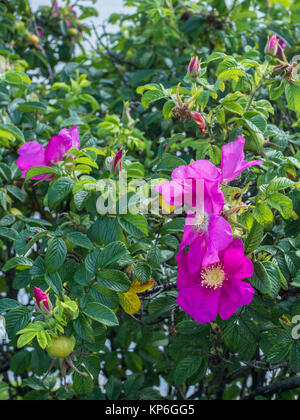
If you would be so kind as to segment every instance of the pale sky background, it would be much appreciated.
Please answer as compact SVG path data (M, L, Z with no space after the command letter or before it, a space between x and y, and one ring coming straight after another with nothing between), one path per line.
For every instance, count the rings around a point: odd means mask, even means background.
M98 0L96 4L92 7L94 7L98 10L99 14L99 18L101 22L107 19L111 13L119 13L123 11L124 11L123 2L123 0ZM33 10L36 10L39 6L46 5L52 5L51 0L30 0ZM88 6L88 2L84 2L81 4L87 4ZM58 0L58 4L60 1ZM63 4L62 0L61 4Z

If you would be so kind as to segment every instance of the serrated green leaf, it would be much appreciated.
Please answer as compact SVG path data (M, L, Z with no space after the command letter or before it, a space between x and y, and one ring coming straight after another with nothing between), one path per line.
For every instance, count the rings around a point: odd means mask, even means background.
M48 193L48 197L51 204L56 204L58 203L67 197L72 190L75 183L72 179L66 177L62 177L53 182L53 183L50 187Z
M263 239L264 233L264 227L255 221L249 233L245 243L245 250L246 254L250 254L255 251L256 251L258 247L259 247Z
M80 232L73 232L68 234L67 235L67 240L73 244L80 247L91 250L92 248L93 250L93 245L91 241L89 240L87 236Z
M116 270L104 270L100 272L100 273L97 277L98 282L110 290L117 292L125 293L129 291L131 284L130 280L126 274L120 271Z
M146 236L148 236L148 224L146 219L144 215L138 214L128 214L119 219L119 223L122 228L129 234L133 236L133 237L137 239L141 239Z
M283 218L287 220L292 217L293 211L293 204L292 200L288 197L280 193L274 193L270 195L269 196L267 200L267 201L270 205L272 207L279 211L279 212Z
M14 268L21 271L29 268L33 265L33 261L25 257L15 257L6 262L5 266L2 269L3 272L6 272Z
M174 379L176 386L180 385L184 382L190 377L200 368L201 364L201 357L198 355L189 355L184 359L179 362L175 369L174 375Z
M119 325L119 322L114 312L109 308L108 307L96 302L92 302L94 303L89 303L87 307L83 309L83 313L90 318L102 324L110 327Z
M61 267L65 260L67 255L67 248L65 243L63 239L55 237L49 241L48 247L45 258L45 262L47 269L49 273L55 273Z

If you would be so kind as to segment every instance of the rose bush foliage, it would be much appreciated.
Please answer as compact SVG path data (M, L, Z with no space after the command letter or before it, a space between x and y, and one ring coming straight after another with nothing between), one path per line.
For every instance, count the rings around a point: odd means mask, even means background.
M290 0L197 1L127 0L128 13L111 15L110 23L116 25L113 33L90 19L98 14L89 2L56 2L33 13L27 0L12 1L0 1L0 150L0 255L1 261L0 294L0 399L255 399L297 399L299 394L300 352L299 332L300 242L299 141L300 91L297 56L300 44L299 4ZM117 215L100 215L98 205L100 180L116 180L122 168L127 171L129 198L134 190L134 179L144 180L143 190L159 190L160 211L147 215L122 212L116 202ZM181 178L204 179L206 213L196 230L185 224L196 213L176 214L176 199L182 192ZM169 201L162 190L171 184L176 194Z

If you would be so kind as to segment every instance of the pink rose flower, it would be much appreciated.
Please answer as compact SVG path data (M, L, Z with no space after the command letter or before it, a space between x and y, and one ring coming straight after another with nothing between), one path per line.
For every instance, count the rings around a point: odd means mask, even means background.
M64 155L72 148L80 149L80 140L78 126L76 125L70 129L65 128L60 131L59 135L52 138L48 144L45 149L45 160L46 166L50 166L52 162L53 163L57 163L64 160Z
M220 183L229 182L237 178L243 171L252 166L257 165L262 165L263 161L245 161L244 149L245 141L244 137L239 137L237 141L230 143L222 147L222 157L221 170L214 165L210 161L204 160L196 161L187 166L181 166L173 171L172 176L172 180L163 184L154 186L155 190L162 194L166 203L172 206L176 206L187 205L193 207L197 210L197 206L195 206L197 194L198 194L196 180L202 180L204 187L204 209L207 214L220 215L225 204L225 200L222 192L220 188Z
M66 20L66 25L69 29L71 26L71 22L68 20Z
M190 272L194 273L198 272L201 266L207 267L220 262L219 253L228 247L233 238L233 233L230 224L223 218L219 216L189 212L188 215L183 238L180 247L180 251L184 251L189 245L189 249L187 257Z
M29 142L22 145L18 151L19 157L17 161L17 164L22 173L24 179L27 171L33 167L44 166L52 167L52 165L64 160L64 155L72 148L80 149L80 144L79 131L76 124L71 130L65 128L60 131L59 135L52 138L51 139L45 149L41 145L36 142ZM42 175L32 179L44 179L48 175Z
M172 176L172 181L159 185L155 185L154 189L162 195L166 203L172 206L180 206L184 205L193 208L198 209L197 198L203 188L204 207L205 213L219 215L223 209L225 203L225 199L219 185L220 176L220 172L210 161L204 160L200 160L190 164L189 166L181 166L173 171Z
M197 272L191 273L188 256L185 252L180 252L177 257L178 265L178 281L177 285L179 292L177 302L181 308L197 322L201 324L213 322L219 313L223 320L229 319L232 315L236 313L239 307L250 304L252 302L255 292L251 285L241 280L249 278L253 275L254 268L251 260L244 255L244 247L241 240L236 239L224 250L219 253L220 262L207 267L201 266ZM199 253L203 252L199 243Z
M22 172L22 177L25 179L27 170L32 169L30 168L41 166L45 166L45 152L43 146L35 142L29 142L22 145L18 151L18 153L20 156L17 160L17 164L19 168ZM46 176L44 175L37 177L31 179L42 179Z
M34 287L34 296L38 307L42 312L43 308L41 306L42 303L44 307L45 307L48 312L50 312L49 299L46 293L45 293L40 289L36 287Z

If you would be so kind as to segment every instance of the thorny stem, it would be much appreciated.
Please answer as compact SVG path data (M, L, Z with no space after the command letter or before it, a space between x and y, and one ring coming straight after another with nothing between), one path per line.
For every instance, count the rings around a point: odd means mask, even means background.
M66 360L66 361L73 370L80 375L85 377L89 377L89 374L88 373L79 371L75 365L74 364L71 358L69 356Z

